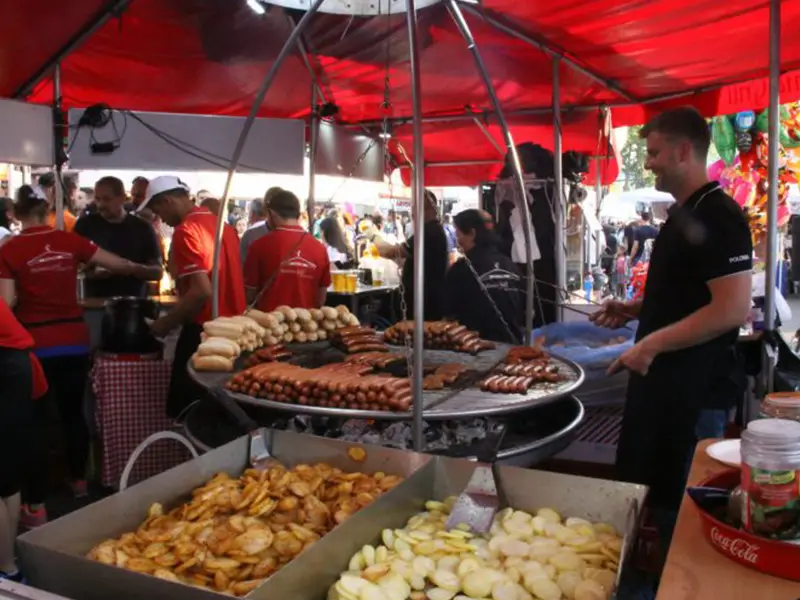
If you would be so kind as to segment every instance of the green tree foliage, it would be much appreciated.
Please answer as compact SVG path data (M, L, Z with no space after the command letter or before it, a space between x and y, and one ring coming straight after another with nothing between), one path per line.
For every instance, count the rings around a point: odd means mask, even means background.
M645 140L639 137L640 126L629 128L626 142L621 151L622 165L622 171L625 177L624 188L625 191L633 190L650 187L654 186L654 177L652 173L644 168L646 156L646 144Z

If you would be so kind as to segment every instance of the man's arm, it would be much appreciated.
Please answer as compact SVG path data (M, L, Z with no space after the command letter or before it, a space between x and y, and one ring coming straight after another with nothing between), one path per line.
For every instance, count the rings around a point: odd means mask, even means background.
M319 308L325 305L327 297L327 287L320 287L318 290L317 304L316 307Z
M211 281L207 272L197 272L181 277L186 283L186 292L181 295L178 302L170 312L156 320L152 325L154 333L161 336L165 335L189 321L197 315L212 295Z
M16 302L16 285L14 279L0 279L0 298L2 298L9 307L13 308Z
M146 258L143 262L142 278L147 281L159 281L163 275L163 256L158 235L152 226L148 225L142 228L143 235L147 235Z
M376 237L373 241L381 257L394 260L407 258L407 253L404 245L400 244L392 245L387 243Z
M639 241L638 239L634 239L630 254L631 259L632 259L637 256L637 254L639 246Z
M659 353L674 351L698 345L713 339L726 332L741 326L746 322L751 306L751 271L747 271L710 280L707 284L711 294L711 302L680 321L656 331L644 339Z

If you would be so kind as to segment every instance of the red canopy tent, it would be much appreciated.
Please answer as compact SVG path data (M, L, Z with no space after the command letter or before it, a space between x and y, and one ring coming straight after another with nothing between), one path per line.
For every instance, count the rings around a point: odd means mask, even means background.
M612 106L615 125L636 124L669 105L692 103L707 115L766 106L768 1L654 0L646 3L623 0L561 0L550 3L484 0L481 9L465 4L463 8L518 143L530 140L552 148L552 56L562 56L559 86L562 110L564 147L597 156L599 147L607 147L598 136L598 106ZM84 106L99 102L135 110L224 115L246 115L259 84L294 24L280 7L272 7L259 17L241 0L84 0L66 5L52 0L16 0L0 5L0 95L45 103L52 102L51 72L60 63L65 105ZM377 125L387 116L397 120L395 137L404 142L410 137L411 91L404 14L363 19L319 14L305 37L306 59L296 52L284 65L260 110L261 116L300 117L309 115L312 75L325 99L339 105L341 122ZM425 160L432 162L482 162L426 169L426 180L433 185L473 183L493 176L500 167L485 161L499 160L502 136L488 109L487 96L466 47L443 6L437 5L419 12L424 116L437 119L425 125ZM782 49L782 101L800 98L800 40L786 36ZM787 32L800 22L800 1L783 1L782 22ZM475 113L487 123L494 145L474 123ZM616 164L604 169L606 181L616 178Z

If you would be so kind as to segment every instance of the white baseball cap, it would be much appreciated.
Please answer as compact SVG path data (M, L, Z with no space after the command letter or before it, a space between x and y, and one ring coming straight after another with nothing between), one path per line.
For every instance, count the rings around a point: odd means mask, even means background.
M137 212L143 210L154 196L166 192L178 189L182 189L189 193L190 189L189 186L176 176L168 175L156 177L149 182L144 200L137 209Z

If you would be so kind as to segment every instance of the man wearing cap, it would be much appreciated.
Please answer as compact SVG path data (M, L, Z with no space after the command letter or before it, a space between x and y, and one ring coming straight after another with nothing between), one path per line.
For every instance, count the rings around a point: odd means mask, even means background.
M318 308L324 304L328 287L331 283L330 264L326 248L305 229L299 225L300 211L300 202L294 194L285 190L280 190L268 196L266 208L269 233L254 242L248 252L244 270L249 302L257 300L259 310L269 312L282 305L303 308Z
M187 374L187 363L199 345L203 323L212 319L212 296L211 275L218 218L206 209L194 205L187 185L175 176L161 176L150 181L145 199L138 209L148 208L168 225L174 228L168 263L169 271L176 283L179 301L172 310L152 323L153 334L162 337L181 326L181 332L176 346L167 408L170 416L176 416L203 391ZM223 233L219 264L219 316L235 316L243 313L245 309L244 286L238 248L238 237L234 229L225 223Z

